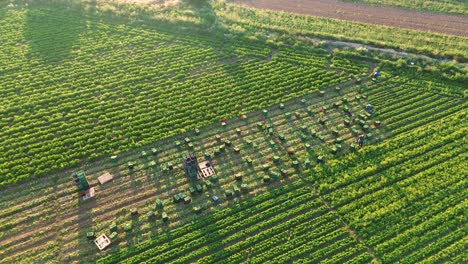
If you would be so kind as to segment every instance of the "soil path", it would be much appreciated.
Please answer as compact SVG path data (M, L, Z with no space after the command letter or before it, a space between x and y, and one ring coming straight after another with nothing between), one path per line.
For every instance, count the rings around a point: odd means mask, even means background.
M431 57L424 55L413 53L401 51L389 48L380 48L373 46L369 45L343 41L326 40L322 39L314 38L299 36L298 39L309 41L313 43L318 43L327 44L332 46L358 48L364 48L368 50L378 51L380 52L392 54L403 57L401 58L412 56L410 57L414 57L421 58L427 60L436 60L436 58ZM437 58L437 60L441 62L450 62L454 60L449 59ZM455 62L459 65L466 65L465 63L461 63Z
M383 7L369 6L332 0L228 0L231 2L245 4L249 6L264 9L279 10L323 17L328 17L346 20L397 27L421 30L468 37L468 16L442 14L402 9L391 7Z

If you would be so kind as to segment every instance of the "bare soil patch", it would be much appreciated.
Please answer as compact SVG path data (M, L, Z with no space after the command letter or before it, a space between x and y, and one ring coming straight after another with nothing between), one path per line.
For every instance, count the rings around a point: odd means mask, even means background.
M244 4L252 7L264 9L278 10L323 17L328 17L366 23L420 30L468 37L468 17L460 15L451 15L400 9L401 8L369 6L358 4L341 2L334 0L230 0L230 2Z

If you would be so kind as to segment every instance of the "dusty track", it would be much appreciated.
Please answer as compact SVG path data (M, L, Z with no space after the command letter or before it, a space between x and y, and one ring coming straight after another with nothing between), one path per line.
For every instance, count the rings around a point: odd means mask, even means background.
M415 11L389 7L380 7L368 6L350 3L346 3L334 0L229 0L230 2L239 3L258 8L266 9L279 10L304 14L323 17L328 17L346 20L397 27L414 29L468 37L468 17L460 15L449 15Z

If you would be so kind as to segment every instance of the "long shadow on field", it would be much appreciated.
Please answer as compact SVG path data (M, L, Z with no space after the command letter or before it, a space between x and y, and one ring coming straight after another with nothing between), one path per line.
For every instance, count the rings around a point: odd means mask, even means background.
M78 205L78 233L77 231L78 237L74 239L77 239L79 246L79 250L76 255L72 255L76 258L77 257L79 259L73 259L68 256L62 256L67 258L59 261L65 260L68 262L76 261L76 260L84 262L89 261L89 257L95 254L94 252L99 252L98 248L94 244L93 239L87 239L87 231L95 231L93 225L95 224L93 220L93 210L96 206L96 201L94 197L86 201L82 201L80 196L79 198ZM100 233L95 233L96 237L102 234Z
M57 11L42 9L29 9L26 14L24 35L29 48L29 55L46 62L58 62L68 57L74 44L77 46L81 32L85 29L85 21L82 16L76 15L73 12L64 10L62 10L58 16Z
M30 57L39 59L48 63L58 62L69 57L72 48L79 45L79 40L80 36L86 29L87 20L94 20L91 18L97 14L97 4L96 0L89 0L85 1L77 0L13 0L11 5L19 9L26 10L24 36L27 42ZM90 28L94 24L90 21Z
M200 34L196 31L177 31L176 29L182 27L183 23L171 24L171 22L147 18L142 22L127 24L126 18L100 16L90 17L95 11L89 11L88 16L77 11L65 10L39 9L32 8L27 10L25 30L25 36L28 42L30 55L48 62L58 62L69 57L73 47L78 45L79 38L84 32L90 19L94 22L104 21L114 24L124 24L129 27L140 27L149 28L176 37L189 33L194 34ZM87 241L86 233L93 225L92 213L93 201L79 206L79 246L77 256L83 261L93 257L98 250L91 241ZM240 87L247 82L247 69L238 62L225 61L225 75L234 77L232 87ZM207 241L208 253L216 253L220 247L213 238L217 238L216 223L212 223L210 214L199 218L209 226L201 228L202 236ZM242 99L254 96L258 92L255 87L244 87L246 88L227 90L223 98L238 96ZM202 44L217 50L219 47L217 41L224 36L213 34L212 38L199 39ZM220 115L208 117L210 122L218 119L222 115L231 115L225 112L225 105L213 104L210 110ZM207 16L207 23L203 25L204 29L198 28L201 32L206 32L206 27L210 22L212 18ZM114 245L116 255L121 250ZM98 231L109 232L106 227ZM226 45L231 45L229 39L226 39ZM238 102L240 111L243 102ZM93 34L92 28L86 34ZM263 87L262 91L268 91L267 87ZM194 24L190 27L197 29Z

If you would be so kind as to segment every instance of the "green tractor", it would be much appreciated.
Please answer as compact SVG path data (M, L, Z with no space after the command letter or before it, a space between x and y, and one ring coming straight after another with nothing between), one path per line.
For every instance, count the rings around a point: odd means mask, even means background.
M188 153L184 158L183 163L183 167L187 177L191 180L197 180L198 176L198 161L196 156L192 153Z
M77 187L79 191L84 191L88 190L90 186L86 178L85 173L81 170L78 171L72 174L72 176Z

